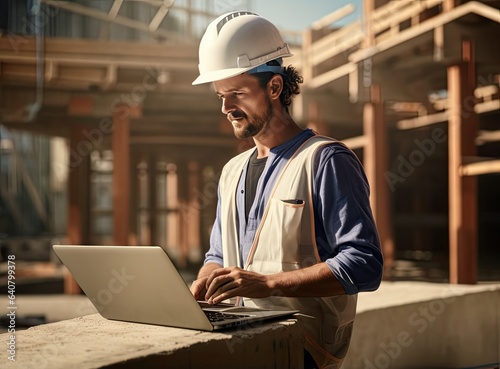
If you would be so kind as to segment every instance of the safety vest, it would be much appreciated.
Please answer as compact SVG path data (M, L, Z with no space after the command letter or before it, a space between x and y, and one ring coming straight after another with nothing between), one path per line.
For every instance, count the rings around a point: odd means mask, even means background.
M312 195L312 165L315 152L320 146L336 142L324 136L313 136L302 144L288 161L277 180L265 210L244 268L262 274L271 274L299 269L321 262L316 244ZM305 346L321 368L339 368L347 352L356 310L357 295L345 295L322 298L302 298L280 297L280 291L275 291L276 296L258 299L244 298L244 305L275 309L280 307L301 310L297 317L303 329ZM240 265L235 194L240 176L254 149L250 149L230 160L223 169L220 180L221 212L221 226L224 266Z

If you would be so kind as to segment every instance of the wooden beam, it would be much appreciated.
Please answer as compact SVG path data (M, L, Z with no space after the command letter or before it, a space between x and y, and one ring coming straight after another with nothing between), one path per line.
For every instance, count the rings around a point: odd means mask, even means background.
M484 161L476 162L463 165L459 168L459 176L475 176L479 175L496 173L500 173L500 160L486 160Z
M473 108L466 104L469 96L473 96L475 85L475 75L473 41L462 41L463 52L462 63L448 67L448 93L450 106L449 111L448 131L449 143L449 209L450 284L474 284L477 280L477 185L476 178L472 176L462 176L461 171L463 167L464 156L476 156L476 148L474 140L477 134L477 116Z
M391 220L388 187L384 174L388 172L387 155L387 150L388 146L387 133L384 117L384 108L379 85L372 85L370 88L370 101L364 105L363 114L363 121L364 135L367 141L363 155L364 159L364 165L369 183L371 188L371 194L370 201L380 238L384 259L384 276L390 278L394 262L394 245L391 227Z
M164 0L162 4L160 6L156 14L155 14L148 27L150 31L150 32L154 32L158 30L158 28L163 20L167 15L174 2L173 0Z
M112 19L114 19L118 14L123 3L123 0L114 0L114 1L110 10L108 13L108 16Z
M113 17L113 14L109 14L93 8L67 1L55 0L41 0L46 4L54 7L63 9L68 11L87 16L103 21L118 24L133 29L150 33L155 36L167 39L180 40L187 40L182 35L177 33L160 29L153 32L150 31L149 26L141 22L132 19L117 15Z
M486 101L476 104L474 108L475 112L479 114L497 110L500 110L500 99L495 99L497 100L492 100Z
M320 30L331 25L333 23L347 16L355 11L355 6L352 4L348 4L333 12L314 22L310 27L314 30Z
M365 134L360 136L352 137L341 140L345 145L346 145L352 150L363 148L369 143L368 138Z
M130 144L134 145L138 145L142 144L147 145L159 144L164 145L180 145L185 146L189 145L196 146L203 146L210 147L208 146L221 147L234 147L236 140L233 138L204 137L187 137L183 135L157 135L152 136L148 135L135 136L130 138Z
M403 130L413 129L440 123L446 122L450 114L449 111L442 112L426 115L419 116L415 118L407 119L402 120L398 121L396 125L398 129ZM500 100L491 100L480 103L477 103L474 107L475 113L479 114L488 112L500 109Z
M374 55L395 47L418 37L434 30L436 27L443 26L467 15L473 13L495 22L500 22L500 12L496 9L485 4L474 1L471 1L449 11L444 11L440 14L419 24L418 26L409 28L401 32L397 36L378 42L376 48L362 48L349 55L350 61L354 63L359 62Z
M491 142L496 142L500 141L500 130L492 131L480 130L475 140L476 145L482 145Z
M449 113L446 111L438 113L426 115L415 117L417 118L406 119L398 121L396 125L398 129L403 130L413 129L431 125L434 124L446 122L448 118Z
M306 84L307 88L311 89L315 89L325 85L331 82L339 79L342 77L348 76L352 73L357 73L358 71L356 64L351 63L347 63L337 68L333 69L318 76L314 77L313 78L311 73L311 78L308 83L306 79ZM312 65L308 66L313 70L312 69Z

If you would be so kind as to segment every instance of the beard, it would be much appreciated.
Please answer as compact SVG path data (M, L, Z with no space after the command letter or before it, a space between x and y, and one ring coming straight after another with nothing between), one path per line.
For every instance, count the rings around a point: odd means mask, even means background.
M245 125L239 123L235 125L233 123L233 128L235 136L239 139L244 139L252 137L264 131L269 125L273 115L273 109L272 104L270 99L266 96L265 106L263 111L255 114L250 115L250 116L239 110L236 110L228 115L228 119L231 121L233 120L229 117L236 118L243 118L247 123L246 127Z

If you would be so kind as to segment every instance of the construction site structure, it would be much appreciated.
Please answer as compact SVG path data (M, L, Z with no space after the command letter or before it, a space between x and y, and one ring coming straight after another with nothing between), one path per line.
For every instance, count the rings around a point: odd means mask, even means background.
M158 244L165 248L180 268L198 267L206 250L215 213L218 176L228 158L252 146L252 140L236 141L210 85L191 86L198 73L198 42L207 24L217 15L243 7L252 10L252 1L211 2L143 0L73 1L37 0L0 2L0 242L3 254L14 253L27 262L51 262L51 243L142 245ZM285 33L295 55L289 60L304 76L302 92L294 102L292 114L300 125L345 141L362 159L371 187L371 202L384 250L386 279L420 279L468 283L495 277L499 258L497 248L500 237L500 150L498 124L500 116L500 53L495 40L500 31L499 1L411 0L386 1L364 0L361 19L339 28L336 22L354 9L349 5L317 21L298 38L296 34ZM47 275L52 271L31 263L26 275ZM78 291L68 278L65 292Z

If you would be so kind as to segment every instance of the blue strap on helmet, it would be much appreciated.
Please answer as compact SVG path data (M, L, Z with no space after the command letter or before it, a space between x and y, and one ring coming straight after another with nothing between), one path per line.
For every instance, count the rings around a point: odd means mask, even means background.
M283 59L280 57L281 58L273 59L281 65L275 66L277 65L271 65L263 64L255 67L246 72L246 73L251 74L257 73L270 72L280 74L284 74L284 68L282 65Z

